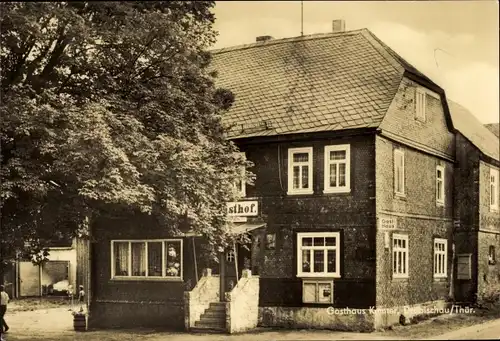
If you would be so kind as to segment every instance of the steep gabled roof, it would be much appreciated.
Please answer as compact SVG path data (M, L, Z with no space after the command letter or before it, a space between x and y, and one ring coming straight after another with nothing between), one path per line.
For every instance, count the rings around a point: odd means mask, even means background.
M318 34L307 36L274 40L227 48L213 51L212 68L218 72L216 86L230 89L235 95L235 102L227 114L223 116L223 122L228 128L228 138L237 138L339 130L359 128L377 128L382 121L397 91L403 76L409 73L413 75L442 92L440 88L384 44L366 29L338 33Z
M459 104L448 99L448 104L454 127L473 144L485 155L498 161L500 161L499 153L500 154L499 138L489 130L468 110Z
M500 124L498 123L491 123L489 124L485 124L485 127L495 134L498 137L500 137Z

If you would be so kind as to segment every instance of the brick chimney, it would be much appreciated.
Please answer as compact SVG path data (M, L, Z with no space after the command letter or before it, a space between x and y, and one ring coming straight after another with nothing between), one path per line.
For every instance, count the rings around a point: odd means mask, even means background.
M335 33L344 32L345 30L345 22L343 19L339 19L337 20L333 20L332 25L332 32Z
M273 39L273 37L268 35L264 35L266 36L260 36L256 37L256 42L263 42L268 41Z

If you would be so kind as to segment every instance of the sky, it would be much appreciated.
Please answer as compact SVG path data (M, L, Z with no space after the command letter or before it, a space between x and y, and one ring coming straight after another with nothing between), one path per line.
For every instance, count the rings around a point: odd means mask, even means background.
M443 88L449 98L469 109L482 123L499 122L499 3L494 0L468 1L303 1L303 25L304 35L331 32L333 19L345 19L346 31L367 28L409 62ZM277 39L299 36L301 31L301 1L217 1L214 12L216 17L215 29L219 32L218 40L214 48L219 48L256 42L256 36L269 35Z

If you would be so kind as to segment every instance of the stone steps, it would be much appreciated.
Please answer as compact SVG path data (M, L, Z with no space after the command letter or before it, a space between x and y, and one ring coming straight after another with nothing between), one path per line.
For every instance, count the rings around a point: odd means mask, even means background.
M210 303L210 305L201 316L199 321L195 321L195 327L190 329L192 332L199 333L222 333L226 332L226 313L225 308L226 304L223 302L213 302L215 303Z

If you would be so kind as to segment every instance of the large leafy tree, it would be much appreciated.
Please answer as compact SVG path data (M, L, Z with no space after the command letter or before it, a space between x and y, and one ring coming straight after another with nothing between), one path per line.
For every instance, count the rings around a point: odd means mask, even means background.
M220 116L233 102L232 92L214 87L214 74L209 71L210 55L207 50L217 37L213 29L212 1L76 2L37 2L1 3L1 148L1 261L11 259L17 251L26 247L35 254L45 246L43 242L59 235L86 234L86 218L94 219L97 214L117 212L142 212L156 215L165 228L175 234L184 225L205 235L212 244L224 243L225 202L233 200L235 195L231 185L246 162L235 155L236 147L225 139Z

